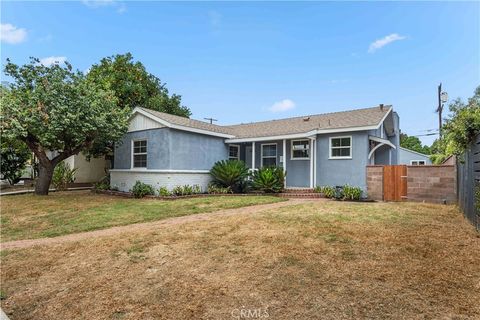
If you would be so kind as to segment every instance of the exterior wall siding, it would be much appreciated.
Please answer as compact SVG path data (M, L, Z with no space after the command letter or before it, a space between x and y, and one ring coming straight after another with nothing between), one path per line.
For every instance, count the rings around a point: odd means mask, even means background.
M367 186L366 181L366 173L365 168L368 163L369 142L367 130L360 132L349 132L334 134L317 135L317 147L316 152L317 160L316 181L318 186L328 185L333 186L337 186L348 184L361 187L365 191ZM329 141L330 137L338 137L341 136L352 136L352 159L329 159Z
M141 181L154 187L157 194L160 187L166 187L171 191L175 186L192 185L199 185L203 191L207 191L208 185L211 180L211 177L209 173L176 173L144 171L111 171L111 185L118 188L120 191L127 192L131 190L136 181Z
M287 164L286 168L287 172L287 187L310 187L310 159L300 160L291 160L291 140L287 140L286 145L287 152L286 154ZM300 140L305 140L303 139L297 139Z
M412 160L425 160L427 165L431 165L432 163L428 155L423 155L404 149L399 148L399 164L401 164L410 165Z

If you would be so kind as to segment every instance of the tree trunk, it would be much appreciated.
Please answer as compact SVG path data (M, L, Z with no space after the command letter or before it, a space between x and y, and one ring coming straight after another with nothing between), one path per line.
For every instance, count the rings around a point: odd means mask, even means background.
M51 182L54 170L54 166L50 164L50 165L45 166L41 163L39 163L39 173L38 178L36 182L35 189L35 194L38 195L48 195L49 189Z

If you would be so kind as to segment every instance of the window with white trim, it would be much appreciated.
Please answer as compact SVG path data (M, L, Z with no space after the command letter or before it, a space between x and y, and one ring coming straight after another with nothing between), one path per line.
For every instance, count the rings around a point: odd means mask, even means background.
M229 160L240 160L240 146L238 145L230 145L229 148Z
M133 168L146 168L147 166L147 140L135 140L137 141L133 141Z
M411 160L410 163L412 165L426 165L426 161L424 160Z
M291 159L295 160L296 159L309 159L310 149L310 140L306 139L308 140L292 140L291 145Z
M330 158L335 159L351 159L352 157L352 137L350 136L346 136L344 137L334 137L330 138Z
M261 146L262 166L263 167L277 166L277 145L275 144L262 144Z

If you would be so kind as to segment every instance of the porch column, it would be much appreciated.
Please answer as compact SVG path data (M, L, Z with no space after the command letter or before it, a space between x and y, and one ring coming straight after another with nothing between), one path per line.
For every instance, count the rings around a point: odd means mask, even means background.
M313 143L312 150L313 159L314 167L314 172L313 187L316 187L317 183L317 165L316 148L316 139L313 139L312 142Z
M314 140L312 137L310 140L310 146L309 150L310 156L310 188L313 188L314 186L314 155L313 150Z
M255 170L255 142L252 142L252 171Z
M284 174L286 171L286 163L287 159L286 144L286 139L283 139L283 166ZM284 182L284 186L286 189L287 185L286 180L286 176L285 174Z

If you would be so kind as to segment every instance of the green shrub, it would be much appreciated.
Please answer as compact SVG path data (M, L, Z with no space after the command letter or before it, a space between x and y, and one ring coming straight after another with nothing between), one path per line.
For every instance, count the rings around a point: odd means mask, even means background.
M164 197L169 196L173 195L172 194L168 189L167 187L160 187L158 191L159 195Z
M202 192L201 187L198 185L193 185L193 194L201 194Z
M96 182L93 187L96 190L109 190L110 188L109 184L108 184L104 182Z
M146 196L147 195L154 195L155 192L153 187L140 181L136 181L136 182L132 189L131 190L135 198L142 198Z
M215 163L210 172L213 178L213 184L218 187L230 188L234 192L245 192L248 186L249 170L245 163L239 160L222 160Z
M183 187L181 186L175 186L172 190L172 194L176 196L182 196L183 194Z
M188 185L184 185L182 188L182 195L192 195L194 193L193 188L192 186Z
M282 191L284 187L285 175L283 168L279 167L263 167L253 172L253 179L252 184L254 189L266 192L267 193L277 193Z
M67 188L67 184L72 183L75 181L75 173L77 169L75 168L70 170L70 166L66 163L62 161L55 167L52 179L52 183L57 190L66 190Z
M226 194L233 193L229 187L219 187L213 184L209 184L208 189L208 193L211 194Z
M323 194L326 198L334 198L335 196L336 191L334 187L330 186L319 186L321 187L317 187L318 192Z
M345 200L360 200L362 195L362 190L360 187L356 187L348 185L344 185L343 188L343 195Z

